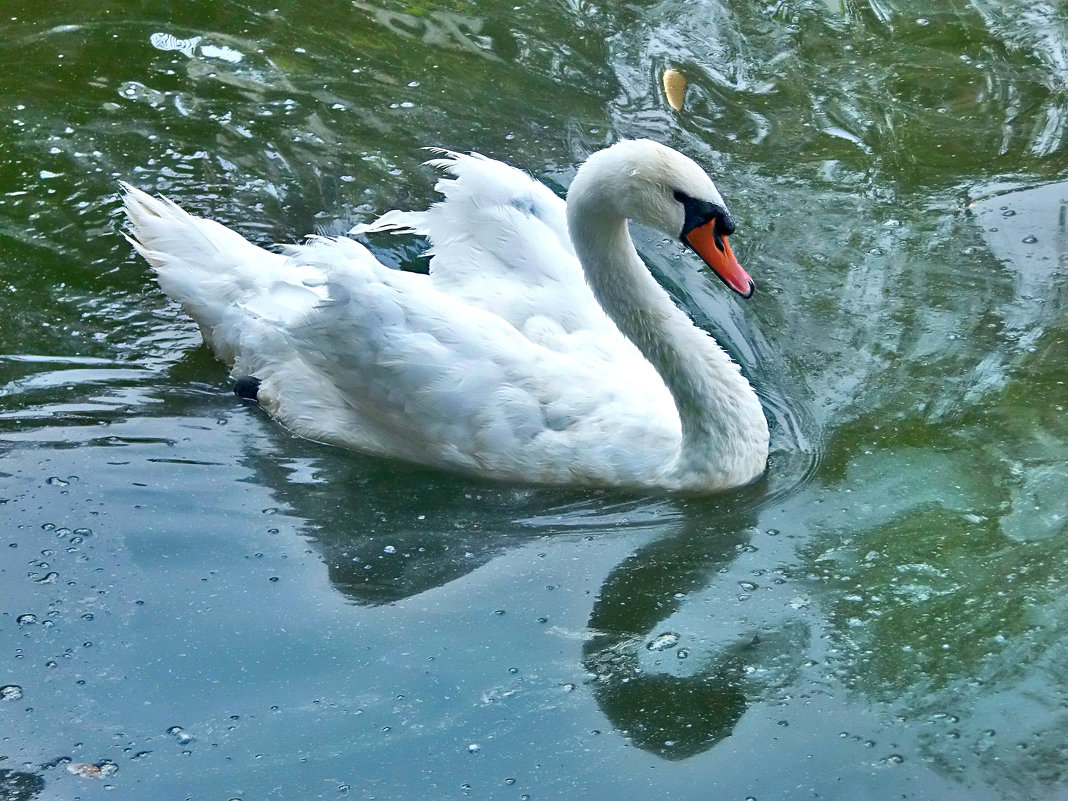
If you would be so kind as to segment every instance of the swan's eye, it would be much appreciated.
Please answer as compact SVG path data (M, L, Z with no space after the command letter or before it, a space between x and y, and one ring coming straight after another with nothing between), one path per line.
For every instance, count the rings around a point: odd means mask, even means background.
M680 191L676 190L674 194L675 199L683 205L685 213L685 219L680 238L684 238L689 232L716 219L715 236L728 236L734 233L736 226L733 218L726 208L716 203L694 198Z

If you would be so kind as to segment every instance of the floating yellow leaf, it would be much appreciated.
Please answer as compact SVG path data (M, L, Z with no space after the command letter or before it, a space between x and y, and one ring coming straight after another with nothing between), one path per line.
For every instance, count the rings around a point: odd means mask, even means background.
M678 71L672 68L668 68L663 72L662 80L664 91L669 105L676 111L681 111L683 107L685 90L687 83L686 78Z

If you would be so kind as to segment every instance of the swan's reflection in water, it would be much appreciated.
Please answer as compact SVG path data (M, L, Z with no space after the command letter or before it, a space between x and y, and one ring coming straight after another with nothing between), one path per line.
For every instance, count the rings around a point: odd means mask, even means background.
M739 622L734 615L707 616L708 629L693 632L699 645L694 656L668 639L653 643L668 618L683 609L694 593L737 593L736 580L716 586L736 557L748 549L759 501L769 488L761 485L709 499L636 498L605 493L478 484L439 473L321 449L313 459L284 460L270 454L252 458L254 466L282 503L307 522L305 533L326 565L332 585L353 602L363 605L390 604L457 580L504 553L538 539L551 549L554 536L597 538L642 532L642 545L608 574L592 600L581 658L594 698L612 726L639 747L667 759L683 759L707 750L730 734L753 698L763 696L769 677L781 683L803 657L809 631L799 621Z
M43 792L45 785L44 779L37 774L7 769L0 769L0 800L5 801L30 801L38 796Z
M712 642L706 644L696 665L685 662L690 656L688 649L676 646L677 635L668 631L657 634L659 626L702 590L726 593L733 589L717 583L737 555L750 547L755 505L730 495L683 505L676 525L617 566L605 580L588 622L592 635L583 646L583 664L594 678L593 691L605 715L639 747L668 759L683 759L709 749L731 734L753 697L763 696L768 678L783 679L783 657L787 657L786 674L792 674L807 642L807 628L798 622L769 621L762 625L719 621L709 614L707 622ZM661 653L665 657L648 666L649 655Z

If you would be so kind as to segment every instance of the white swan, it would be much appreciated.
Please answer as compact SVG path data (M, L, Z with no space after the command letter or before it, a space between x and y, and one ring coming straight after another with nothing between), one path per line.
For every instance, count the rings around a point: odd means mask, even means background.
M713 491L754 481L766 468L769 429L756 394L725 352L679 310L643 265L628 234L628 219L652 225L693 248L730 288L748 298L754 286L726 242L735 225L714 183L692 160L663 145L640 139L620 142L591 156L576 174L566 204L544 186L507 165L476 155L445 154L433 163L450 173L437 184L446 199L422 213L392 211L360 231L413 230L429 237L433 254L429 276L388 269L352 238L314 238L276 254L263 250L218 223L190 216L174 204L123 184L132 244L155 270L162 290L182 303L220 359L232 365L238 393L252 398L299 435L364 451L499 479L550 484Z

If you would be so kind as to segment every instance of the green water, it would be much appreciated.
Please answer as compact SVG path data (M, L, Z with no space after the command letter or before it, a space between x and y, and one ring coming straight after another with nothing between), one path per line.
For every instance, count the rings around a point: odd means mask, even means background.
M47 4L0 2L0 615L0 799L426 799L1051 799L1068 797L1068 418L1065 413L1068 372L1068 10L1063 3L1015 0L740 2L420 2ZM563 191L584 155L621 137L650 136L685 151L710 169L740 224L732 244L759 286L750 302L731 297L673 243L639 232L641 253L683 306L733 352L762 395L774 433L769 474L754 486L702 501L491 485L351 454L297 439L235 396L189 320L161 294L119 233L116 179L156 190L263 243L344 229L392 207L420 207L434 198L423 146L438 145L501 157ZM385 237L370 243L386 263L419 269L421 243ZM689 77L685 110L672 112L658 86L668 65Z

